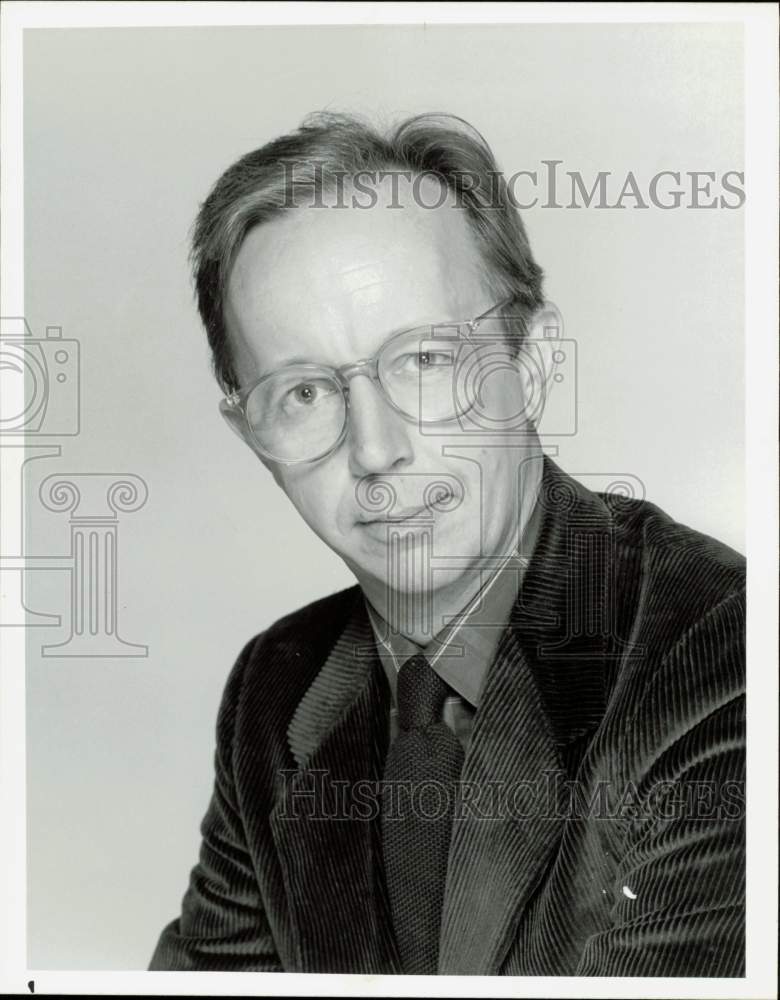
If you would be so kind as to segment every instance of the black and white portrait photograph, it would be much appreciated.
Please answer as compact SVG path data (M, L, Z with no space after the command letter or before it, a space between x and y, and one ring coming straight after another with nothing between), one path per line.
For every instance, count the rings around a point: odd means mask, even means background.
M777 7L773 4L495 4L35 3L3 5L1 605L4 993L775 998L777 957Z

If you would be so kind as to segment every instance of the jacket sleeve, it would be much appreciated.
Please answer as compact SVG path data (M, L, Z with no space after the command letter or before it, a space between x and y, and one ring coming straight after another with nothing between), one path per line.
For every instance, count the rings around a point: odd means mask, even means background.
M612 889L611 927L587 940L577 971L577 975L744 977L745 801L744 601L738 594L716 607L681 638L648 685L640 705L635 729L651 732L641 749L641 764L623 802L634 814L628 821Z
M256 640L252 640L243 650L229 676L221 702L217 722L217 743L214 757L215 777L211 798L200 828L202 839L198 861L190 874L189 884L182 901L181 915L163 928L148 970L209 971L282 971L246 844L242 819L235 796L232 762L233 736L237 702L245 663Z

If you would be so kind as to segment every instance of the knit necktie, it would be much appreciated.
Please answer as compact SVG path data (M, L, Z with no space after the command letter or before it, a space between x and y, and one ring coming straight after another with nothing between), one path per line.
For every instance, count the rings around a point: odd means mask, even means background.
M456 736L439 718L449 688L431 667L424 655L416 654L403 664L397 676L397 703L400 733L388 751L384 773L382 824L382 842L386 881L398 946L405 973L434 974L437 970L439 934L457 781L463 764L464 752Z

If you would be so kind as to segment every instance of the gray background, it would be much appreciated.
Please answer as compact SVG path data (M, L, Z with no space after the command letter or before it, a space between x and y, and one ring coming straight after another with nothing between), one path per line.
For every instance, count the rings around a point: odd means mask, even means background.
M149 645L147 659L43 659L40 646L66 638L67 629L30 628L27 663L28 935L30 968L135 969L145 968L162 925L176 914L199 843L198 828L211 788L214 720L226 674L243 642L285 612L353 582L346 568L309 532L262 467L221 422L204 339L193 307L186 263L188 227L209 186L231 161L325 106L395 117L427 110L452 110L480 128L506 172L538 169L545 158L592 179L600 169L647 179L660 170L742 170L742 39L739 25L630 25L27 30L24 52L26 315L36 337L55 324L81 344L82 432L62 442L62 457L28 464L26 554L66 554L69 544L67 516L42 509L37 486L50 473L119 472L139 474L149 485L149 503L120 522L120 631L124 639ZM524 212L535 255L547 272L547 289L579 346L579 434L557 442L560 465L595 487L621 473L640 478L648 497L679 519L743 549L743 213L729 210L544 210ZM28 573L27 606L68 617L68 573Z

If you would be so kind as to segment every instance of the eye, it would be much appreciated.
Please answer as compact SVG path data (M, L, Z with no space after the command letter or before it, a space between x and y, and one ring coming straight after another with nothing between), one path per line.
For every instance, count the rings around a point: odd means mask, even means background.
M334 386L330 382L307 381L298 383L287 390L282 401L283 406L287 409L309 408L314 407L336 391Z
M292 390L291 395L296 402L307 404L314 402L317 396L317 387L310 383L303 383Z
M452 353L448 351L421 351L412 353L407 353L398 357L394 366L394 370L399 373L413 373L438 370L451 367L452 363Z

